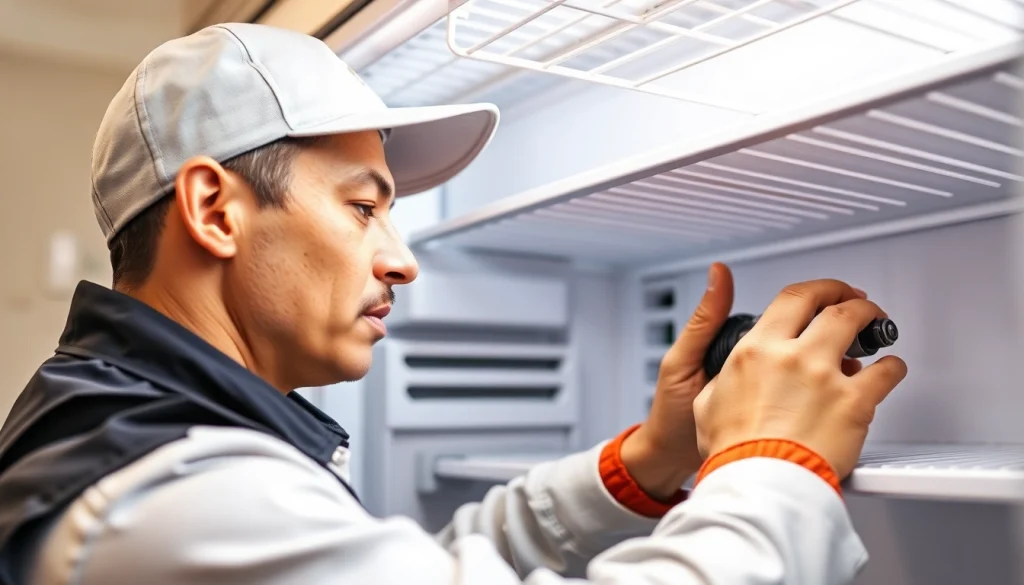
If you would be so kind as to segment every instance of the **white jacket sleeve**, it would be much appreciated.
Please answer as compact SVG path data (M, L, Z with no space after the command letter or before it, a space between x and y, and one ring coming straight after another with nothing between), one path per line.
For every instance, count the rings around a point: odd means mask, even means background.
M229 429L195 429L188 438L165 447L95 484L73 503L50 531L33 562L32 585L222 584L281 585L289 584L462 585L702 584L759 585L850 583L867 557L838 496L825 482L798 465L779 460L753 459L732 463L710 474L686 501L657 522L640 517L619 506L604 489L597 471L598 448L539 467L508 485L493 489L481 503L464 505L441 535L429 535L408 518L377 519L367 514L329 473L286 444L256 433ZM569 579L559 574L578 563L586 563L585 579Z

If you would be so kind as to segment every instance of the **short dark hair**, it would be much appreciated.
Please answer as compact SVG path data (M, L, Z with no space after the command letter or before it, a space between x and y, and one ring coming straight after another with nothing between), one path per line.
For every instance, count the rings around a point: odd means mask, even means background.
M129 222L114 238L109 245L114 287L124 289L135 288L143 284L152 271L155 261L159 239L169 210L174 201L173 193L160 199ZM272 207L283 208L287 202L293 160L300 149L316 142L318 138L284 138L234 157L221 163L224 168L241 176L254 191L260 208Z

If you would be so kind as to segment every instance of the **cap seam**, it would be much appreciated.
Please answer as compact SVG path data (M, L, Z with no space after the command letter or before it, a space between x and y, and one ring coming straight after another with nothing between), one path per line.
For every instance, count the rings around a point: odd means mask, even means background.
M273 95L275 104L281 117L287 126L291 128L273 78L269 77L269 72L257 65L256 61L253 57L244 41L231 29L222 25L215 25L215 28L223 30L239 52L243 62L257 72ZM228 160L251 150L262 147L273 141L260 140L258 144L246 143L235 149L217 154L221 162Z
M230 35L243 53L245 62L258 73L273 93L275 100L283 118L292 132L303 132L301 128L295 125L289 117L282 102L278 85L272 74L257 60L252 56L244 42L235 32L225 26L219 26ZM329 123L349 116L358 114L360 112L351 112L337 116L333 116L303 124L302 127L307 128ZM358 79L358 74L353 72ZM382 140L387 139L382 135Z
M146 194L142 200L145 204L139 205L139 201L135 201L135 207L130 214L121 214L116 225L110 217L105 205L97 198L97 202L107 221L110 231L106 239L110 242L120 230L164 193L167 188L160 185L166 173L162 168L162 153L148 130L150 126L148 112L144 102L140 97L139 87L144 84L149 63L143 60L138 70L136 82L132 85L134 111L140 134L150 155L158 184L156 193ZM94 184L94 191L98 194Z
M140 128L140 132L147 144L155 169L158 174L157 179L167 179L167 173L163 163L163 155L158 142L153 134L151 120L145 102L140 96L139 88L144 85L148 70L148 62L143 62L134 89L134 100L136 108L136 115Z
M109 238L113 236L114 232L112 222L104 204L100 199L98 190L95 181L94 175L90 180L92 189L92 198L95 206L99 209L101 216L99 219L106 224L100 227L105 229Z
M280 97L275 81L267 70L259 65L253 57L244 41L233 31L229 28L224 26L218 26L227 33L242 54L244 62L259 74L266 84L272 93L282 118L288 126L290 128L294 129L288 117Z
M101 225L101 229L105 228L107 239L113 236L114 232L113 228L113 224L106 207L100 197L98 186L97 188L95 172L90 173L91 194L94 204L101 214L98 218L101 222L105 221L105 225Z

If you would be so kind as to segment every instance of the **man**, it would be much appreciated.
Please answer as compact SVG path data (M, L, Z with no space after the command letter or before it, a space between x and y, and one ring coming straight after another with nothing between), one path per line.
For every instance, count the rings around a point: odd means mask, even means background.
M663 363L649 420L592 449L537 468L458 511L449 527L432 537L406 518L376 519L366 513L347 483L347 444L345 430L291 391L363 377L396 287L416 278L416 262L391 225L389 211L395 196L424 190L445 181L470 163L493 133L498 113L487 104L390 111L324 44L307 36L267 27L234 24L211 27L161 46L143 61L112 101L97 133L92 178L95 213L112 250L113 290L83 282L76 291L58 349L29 382L0 433L0 581L21 585L214 584L547 584L566 583L570 567L586 566L586 582L695 584L846 583L866 559L842 504L840 482L856 463L875 407L906 374L902 360L889 356L862 370L841 356L854 337L881 310L845 283L822 280L787 287L743 340L720 375L709 383L701 372L701 356L732 306L733 282L725 266L712 266L706 295ZM678 486L699 470L696 489L683 495Z

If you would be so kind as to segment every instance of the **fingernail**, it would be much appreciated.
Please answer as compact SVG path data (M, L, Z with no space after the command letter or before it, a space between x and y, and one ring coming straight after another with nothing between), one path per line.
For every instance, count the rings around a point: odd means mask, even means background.
M708 290L713 290L716 284L717 280L717 274L714 268L713 264L708 271L708 279L707 286Z
M856 293L859 296L863 299L867 299L867 294L864 290L854 287L853 289Z

